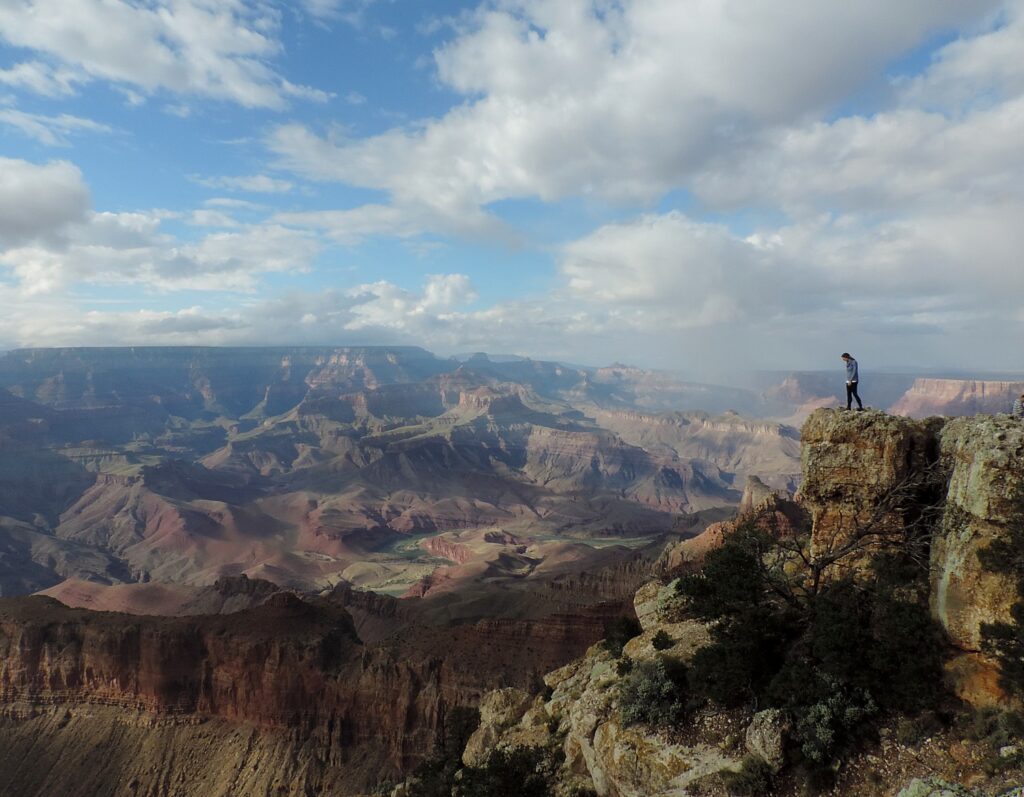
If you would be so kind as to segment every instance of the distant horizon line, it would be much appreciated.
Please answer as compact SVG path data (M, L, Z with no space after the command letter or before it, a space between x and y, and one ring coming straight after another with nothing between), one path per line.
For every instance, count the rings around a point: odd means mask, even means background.
M242 344L221 345L201 344L109 344L0 347L0 359L13 354L33 352L142 351L200 350L205 351L227 351L236 350L267 351L362 350L423 352L440 361L453 361L463 363L481 355L496 364L507 364L515 361L549 363L572 368L591 369L625 368L645 371L683 374L684 369L645 366L617 361L605 365L583 364L550 357L505 353L495 353L479 350L443 355L417 344ZM1004 369L975 369L959 366L941 366L919 367L904 365L876 365L867 372L888 376L923 376L936 378L963 379L986 377L1003 377L1002 381L1024 381L1024 370ZM796 366L758 369L738 369L734 372L719 371L720 376L729 373L743 373L767 376L785 374L827 374L836 369L821 367Z

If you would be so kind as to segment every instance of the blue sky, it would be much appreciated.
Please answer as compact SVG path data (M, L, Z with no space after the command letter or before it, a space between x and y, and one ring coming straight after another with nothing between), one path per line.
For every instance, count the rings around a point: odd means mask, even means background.
M615 359L703 374L734 368L832 366L835 351L850 350L875 363L1014 370L1024 368L1024 268L1021 264L1024 201L1024 3L1019 0L907 0L899 5L869 0L852 7L801 0L503 0L487 3L386 0L0 0L0 336L0 346L98 344L418 343L443 354L481 349L601 364Z

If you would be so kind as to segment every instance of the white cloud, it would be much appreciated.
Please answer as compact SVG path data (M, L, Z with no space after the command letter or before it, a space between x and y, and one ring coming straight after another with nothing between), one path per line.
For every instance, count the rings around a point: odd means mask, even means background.
M328 22L336 20L341 20L353 25L361 25L365 11L376 0L300 0L301 5L311 16L322 22Z
M67 114L61 114L53 116L25 112L14 108L0 108L0 124L13 128L47 146L67 146L69 135L82 132L103 133L111 132L111 128L106 125L87 119Z
M63 239L55 244L43 239L0 250L0 268L6 267L25 296L64 292L79 284L138 284L161 290L185 290L252 291L258 286L261 275L273 272L297 272L307 270L321 248L319 243L307 234L275 225L260 224L246 225L204 216L202 210L188 220L233 229L211 233L195 242L185 242L161 230L161 214L147 213L88 213L85 218L62 226Z
M405 290L383 281L344 291L331 289L316 293L294 293L272 299L220 309L191 306L176 310L83 310L65 297L17 297L25 311L17 310L0 319L0 342L9 345L78 345L123 340L154 344L200 343L213 344L290 342L295 343L355 342L376 343L403 340L455 340L448 328L457 322L450 311L474 299L475 294L465 275L447 274L430 276L420 292ZM15 294L0 282L0 301L10 298L14 307Z
M17 159L0 158L0 249L38 239L59 241L70 226L85 221L90 207L90 195L79 168L66 161L54 161L40 165Z
M195 182L208 187L255 193L289 193L294 187L294 183L289 181L271 177L267 175L259 174L258 175L238 176L194 177Z
M76 91L76 84L88 82L88 77L65 68L57 69L39 61L21 62L8 69L0 69L0 85L26 90L48 97L59 97L73 95Z
M444 116L360 140L336 131L325 138L298 124L285 125L272 133L267 143L285 166L312 179L334 180L389 192L396 206L447 221L447 229L487 230L483 208L498 200L531 196L550 201L569 196L598 196L618 202L648 202L685 182L713 156L745 146L751 136L822 113L877 76L889 61L931 32L974 18L997 5L995 0L956 0L938 5L928 0L910 0L896 5L880 0L850 5L799 0L749 2L737 7L723 0L696 4L660 0L598 5L588 0L512 0L482 7L461 34L435 54L439 80L467 98Z
M289 83L270 65L282 49L276 36L279 25L278 14L271 4L238 0L156 0L136 4L125 0L8 0L0 5L0 38L13 46L32 50L62 63L85 79L104 79L147 94L161 90L234 102L246 107L283 108L288 97L324 100L325 93Z
M346 329L394 329L409 333L415 330L426 332L427 328L444 322L456 308L474 301L477 295L468 277L461 274L429 275L422 294L415 294L386 281L358 286L349 290L346 295L356 300L350 309L353 319L346 324Z
M699 197L714 207L734 207L749 204L781 208L794 215L812 213L818 208L896 213L914 212L925 206L1024 197L1024 183L1019 176L1024 164L1024 136L1017 135L1024 125L1024 95L991 107L974 110L952 119L940 113L913 109L898 109L868 118L857 116L768 132L753 146L709 161L691 184Z
M957 38L939 51L927 72L902 83L901 88L907 101L919 105L955 110L967 107L984 107L1005 98L1024 94L1024 59L1021 55L1024 50L1024 4L1018 0L1009 0L987 20L980 33Z

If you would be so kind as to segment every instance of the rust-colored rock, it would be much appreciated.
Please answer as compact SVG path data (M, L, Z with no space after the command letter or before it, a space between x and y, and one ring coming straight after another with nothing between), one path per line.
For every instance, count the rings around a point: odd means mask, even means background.
M865 540L866 548L861 554L845 557L833 571L862 566L870 551L898 542L906 525L920 508L920 502L939 479L937 432L942 423L941 418L918 421L870 410L862 412L823 409L812 413L802 428L802 449L803 477L799 495L812 517L811 556L818 557L832 555L845 549L857 538Z
M540 674L571 660L603 635L604 616L550 616L530 620L490 619L449 626L380 599L361 601L344 589L329 598L306 601L290 593L274 593L259 607L233 614L195 617L136 616L71 609L45 597L0 600L0 749L29 745L41 761L67 743L80 744L94 718L93 733L104 738L103 755L111 758L109 785L78 786L72 773L57 784L45 766L19 769L24 794L60 793L73 797L89 797L94 793L133 794L120 785L120 776L136 773L129 759L150 748L143 737L147 724L159 723L178 747L180 758L152 761L154 773L182 784L180 792L222 796L276 793L279 772L291 773L283 794L351 794L408 771L433 752L452 708L476 705L485 690L508 684L522 689L535 685ZM212 739L233 752L224 759L277 768L243 787L229 778L218 792L207 780L213 770L202 765L201 751ZM348 600L362 617L360 623L380 641L363 645L356 636L352 617L340 604ZM64 733L52 712L58 710L76 717ZM139 793L155 793L155 781L142 781ZM249 747L232 742L241 731L252 739Z
M1010 609L1019 598L1015 579L1008 575L990 571L977 555L992 543L1024 528L1024 423L1006 416L980 416L951 420L941 434L943 462L950 475L949 486L942 526L932 547L932 609L956 646L966 650L981 649L983 623L1010 622Z
M708 553L721 547L726 539L745 523L752 523L758 529L780 537L791 536L806 525L806 512L783 491L772 489L756 476L748 476L737 516L733 519L711 524L700 534L677 544L667 551L664 557L664 567L668 572L699 569Z

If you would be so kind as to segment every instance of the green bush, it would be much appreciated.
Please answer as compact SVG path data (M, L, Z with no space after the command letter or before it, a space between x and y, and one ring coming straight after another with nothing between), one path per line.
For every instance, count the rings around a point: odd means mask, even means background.
M976 711L970 717L965 732L966 737L972 741L984 743L991 750L997 752L1000 748L1014 744L1019 744L1024 737L1024 714L1016 711L1004 711L994 708L987 708Z
M623 647L632 639L642 633L642 629L638 621L631 617L617 617L605 624L605 638L603 642L604 647L616 658L622 655Z
M801 742L801 753L814 765L822 765L830 761L841 747L850 740L863 721L876 713L877 708L870 694L866 690L847 689L837 682L829 683L831 695L806 707L796 717L797 734Z
M450 797L455 774L462 766L461 757L469 738L479 725L479 713L476 709L465 707L455 707L446 714L439 743L434 756L420 764L414 771L410 780L411 787L409 793L410 797Z
M642 723L654 726L669 726L677 724L682 718L686 702L686 670L681 664L663 659L638 663L622 682L619 705L620 716L624 724Z
M739 771L723 771L721 778L723 783L729 794L738 797L763 797L771 793L772 785L772 772L770 767L761 757L749 755L743 758Z
M939 733L944 729L944 724L936 713L932 711L925 711L915 717L907 717L899 721L896 730L896 740L901 744L907 746L916 746L926 739Z
M482 767L466 767L450 792L451 797L549 797L554 787L557 769L561 762L558 755L547 749L538 747L520 747L510 750L494 750Z
M615 666L616 672L620 677L628 674L633 669L634 663L633 659L628 656L622 655L616 662Z
M711 644L697 651L690 664L690 693L727 707L747 704L788 709L796 721L796 733L808 767L822 769L849 744L857 739L861 726L883 713L917 713L934 705L942 692L942 637L927 608L927 573L918 556L893 554L876 558L870 570L859 572L856 580L834 576L810 582L794 563L807 560L806 542L790 540L787 548L752 528L740 529L706 559L702 573L680 577L677 588L692 614L711 623Z
M658 651L662 651L674 647L675 641L664 629L660 629L653 637L651 643L653 648Z

